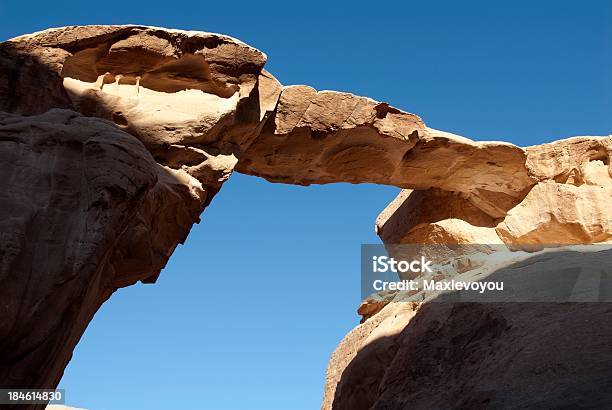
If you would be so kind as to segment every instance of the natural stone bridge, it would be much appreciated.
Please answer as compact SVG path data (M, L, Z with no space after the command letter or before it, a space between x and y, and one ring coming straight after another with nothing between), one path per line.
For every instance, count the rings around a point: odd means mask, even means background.
M339 182L389 184L406 189L377 220L377 230L385 243L496 243L515 248L530 244L608 242L612 237L612 165L612 137L578 137L524 149L504 142L479 142L427 127L419 117L368 98L335 91L319 91L307 86L283 86L264 68L265 54L237 40L222 35L138 26L92 26L52 29L0 43L0 162L4 169L0 193L0 282L2 359L0 373L3 388L48 388L57 386L74 347L98 308L117 289L139 281L154 282L172 253L234 170L276 182L305 185ZM335 384L329 388L325 406L331 406Z

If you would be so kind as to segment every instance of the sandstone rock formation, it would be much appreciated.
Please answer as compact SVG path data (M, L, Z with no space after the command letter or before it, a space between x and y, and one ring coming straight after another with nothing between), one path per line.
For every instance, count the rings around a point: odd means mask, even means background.
M265 54L235 39L223 35L139 26L89 26L52 29L0 43L0 160L7 176L1 180L0 291L7 307L2 311L0 379L4 387L50 388L56 386L78 340L98 308L117 289L139 281L154 282L177 245L185 240L189 230L234 170L272 181L302 185L341 182L390 184L405 189L376 222L384 243L474 243L503 245L511 249L565 243L592 243L612 240L611 204L611 137L581 137L524 149L504 142L478 142L427 127L419 117L365 97L302 86L282 86L265 68ZM397 335L411 328L416 307L390 307L385 300L364 308L365 321L339 349L353 352L342 359L332 359L324 408L332 405L336 382L340 382L342 402L353 407L360 396L341 377L355 350L390 339L372 352L383 357L368 385L377 386L398 348ZM350 377L359 385L361 372Z
M0 378L5 388L31 387L46 388L57 385L73 349L97 309L115 289L142 280L153 281L176 245L184 240L194 220L198 218L205 193L201 186L180 173L157 164L142 144L107 121L83 116L73 111L53 109L41 115L27 116L0 113L0 162L5 170L0 193L1 233L0 295L4 306L0 330L3 351Z
M433 294L423 301L417 292L381 292L366 299L358 309L363 322L347 335L333 353L328 366L323 409L486 408L604 408L612 405L612 397L609 393L612 357L605 346L612 341L611 327L612 307L610 303L579 303L584 300L610 302L612 294L610 245L601 247L606 253L575 252L567 257L560 246L612 242L612 198L611 137L577 137L525 149L527 174L536 182L523 192L521 199L503 215L497 216L464 195L435 188L424 190L403 190L377 219L376 230L391 252L397 252L395 244L437 244L433 247L421 246L420 254L447 252L442 244L465 244L444 255L448 260L469 261L463 267L451 263L454 279L482 280L502 277L506 286L530 295L537 292L538 301L514 300L456 303L455 299ZM503 268L491 262L476 264L470 254L475 248L486 253L507 251L507 261L525 261ZM511 252L524 249L534 252L549 247L549 256ZM448 272L437 271L435 277L449 278ZM566 303L552 303L560 293ZM408 280L425 275L404 275ZM585 293L585 281L591 286Z
M384 243L469 243L496 244L502 242L512 248L561 244L573 244L606 242L612 240L612 168L609 161L612 156L612 136L604 137L577 137L524 149L524 164L528 177L532 182L524 188L519 197L512 200L511 205L495 210L474 197L453 191L436 188L424 190L405 190L381 213L376 223L377 231ZM479 188L475 188L482 196L489 196L490 192L484 194Z
M539 304L525 303L477 304L429 303L422 306L393 303L348 334L333 354L329 364L323 409L361 409L502 408L608 408L612 402L609 391L612 359L608 346L612 336L609 324L612 308L609 303L579 304Z

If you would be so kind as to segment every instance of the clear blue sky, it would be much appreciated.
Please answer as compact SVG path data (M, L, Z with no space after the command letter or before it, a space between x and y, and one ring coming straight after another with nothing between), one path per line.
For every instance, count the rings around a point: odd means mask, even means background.
M95 410L228 409L302 410L319 408L329 355L346 332L359 322L355 311L359 301L359 244L379 242L373 231L375 217L399 190L390 187L338 185L308 188L271 184L257 178L234 175L203 215L202 223L193 229L186 245L178 248L156 285L140 285L119 291L97 314L76 350L62 382L70 404ZM127 1L123 2L53 1L38 2L0 0L0 39L53 26L132 23L220 32L232 35L268 53L268 67L284 84L309 84L319 89L334 89L366 95L420 115L428 125L477 139L498 139L529 145L575 135L608 135L612 129L612 11L607 1L447 1L343 3L329 1L281 2Z

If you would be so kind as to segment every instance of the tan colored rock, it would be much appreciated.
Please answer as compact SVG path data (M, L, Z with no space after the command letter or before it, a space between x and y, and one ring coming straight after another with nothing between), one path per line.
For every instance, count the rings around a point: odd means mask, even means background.
M405 239L410 243L431 244L502 244L500 239L493 228L474 226L461 219L446 219L434 223L417 225Z
M422 189L437 188L451 192L460 192L490 215L497 217L504 215L526 188L534 182L528 175L525 165L525 152L512 144L497 142L475 142L466 138L428 128L419 117L367 98L333 91L317 91L307 86L290 86L283 88L275 115L270 117L259 136L242 155L236 169L241 172L261 176L271 181L306 185L314 183L349 182L356 183L369 182L394 185L406 188Z
M335 402L336 395L344 397L344 408L351 409L366 408L365 404L370 402L369 397L372 393L369 388L359 388L364 385L370 387L372 381L383 377L396 352L398 346L396 338L415 315L418 309L418 303L390 303L380 310L375 316L356 327L344 338L332 354L327 368L326 379L322 409L336 409ZM361 366L354 370L351 378L357 385L346 381L345 369L359 357L365 356ZM350 391L343 390L341 383L350 386Z
M137 137L163 163L168 155L167 144L173 144L170 162L193 161L195 148L212 155L235 155L239 170L275 181L301 184L339 182L375 182L419 189L438 188L462 193L489 214L498 217L514 204L522 191L532 183L525 167L523 150L507 143L476 143L465 138L427 128L419 117L367 98L333 91L318 91L306 86L292 86L283 88L263 67L266 59L264 54L230 37L201 32L188 32L141 26L91 26L54 29L14 39L2 45L0 55L6 55L5 78L17 78L4 99L0 98L0 106L16 113L32 114L53 107L71 108L84 114L112 120L120 128ZM32 84L42 78L48 89L35 99ZM20 58L28 68L12 63Z
M145 26L78 26L52 29L30 35L18 37L2 44L3 51L13 60L20 58L31 63L32 67L26 68L27 72L41 72L44 66L56 81L50 81L54 88L37 104L28 94L18 95L14 93L2 99L4 106L10 102L15 113L27 113L44 110L56 105L55 100L67 95L55 91L60 79L68 78L105 88L110 83L117 83L119 89L124 89L119 85L134 85L132 94L137 95L136 79L140 76L140 86L144 89L172 94L189 89L226 99L238 94L239 99L247 98L256 86L258 77L266 60L265 54L231 37L210 33L195 31L170 30ZM15 88L25 87L32 91L33 84L25 82L17 75L17 83L11 85ZM97 84L102 75L104 82ZM20 69L9 65L8 69ZM210 105L214 111L218 108Z
M326 91L319 92L308 86L292 86L283 88L275 115L270 118L259 136L241 157L238 168L241 172L262 176L271 181L303 184L337 182L343 180L349 182L367 182L390 181L403 153L414 145L419 137L419 131L424 134L425 126L417 116L401 112L367 98L345 93ZM397 127L389 126L392 121Z
M529 147L527 164L531 174L543 181L534 186L519 205L510 210L505 218L496 228L498 235L508 244L517 247L524 245L571 244L605 242L612 239L612 172L610 166L610 156L612 152L612 137L577 137L539 146Z
M519 248L523 245L541 245L594 243L612 240L612 179L607 187L587 185L576 186L567 184L560 184L553 181L540 182L533 188L521 203L511 210L503 221L497 226L496 231L505 243Z
M606 304L517 303L515 298L499 303L456 303L438 294L396 292L394 297L373 295L362 303L358 311L363 316L362 323L345 337L330 359L323 409L348 409L512 407L606 406L612 399L601 387L610 376L608 367L612 362L604 347L612 338L607 325L612 312ZM568 281L567 272L587 268L596 274L606 266L610 254L565 253L553 250L539 259L534 255L509 251L526 249L530 252L562 244L588 244L612 241L612 175L609 168L612 137L577 137L525 149L525 165L534 184L527 186L512 206L500 206L498 214L473 196L439 189L405 190L380 214L375 229L393 255L401 251L391 244L418 244L403 251L434 256L449 261L447 270L434 272L433 279L484 280L488 277L503 278L507 287L524 290L519 295L530 294L536 289L540 298L566 283L569 289L557 289L567 301L598 300L607 290L598 276ZM372 334L391 310L399 312L395 320L408 323L382 340L369 341L354 337L366 329ZM399 311L398 302L418 301L423 304L416 314ZM547 288L538 276L557 269L557 276ZM402 279L432 279L431 275L410 275ZM554 373L554 383L542 375L542 370ZM473 252L479 244L495 244ZM504 258L514 263L504 270ZM345 351L357 351L348 356Z
M367 299L363 300L356 313L363 317L360 323L364 323L366 320L375 315L379 312L387 305L392 302L396 295L397 295L397 291L386 290L371 295Z
M498 243L499 239L512 247L553 244L572 244L606 242L612 238L612 178L610 173L609 158L612 148L612 137L576 137L526 149L526 165L532 178L540 182L526 188L518 198L513 199L516 203L502 214L495 213L473 196L436 189L421 191L404 190L381 214L376 223L377 232L385 243Z
M0 45L0 90L7 90L0 97L0 110L29 115L44 112L51 108L68 108L89 116L104 118L114 122L117 127L137 137L154 155L159 162L180 168L208 185L211 179L218 179L216 191L232 171L242 147L248 145L258 133L265 119L275 108L281 86L274 77L263 69L266 59L265 54L231 37L205 32L170 30L144 26L88 26L53 29L11 40ZM213 157L223 156L223 165L217 160L213 168L224 167L219 177L208 175L205 170ZM40 84L45 84L42 94Z
M612 152L612 137L577 137L527 148L527 165L531 174L541 181L532 188L521 202L509 212L496 228L498 234L507 245L516 247L536 245L573 244L605 242L612 239L612 175L610 165L610 156Z
M279 182L305 185L338 182L391 184L405 189L377 220L377 231L385 243L446 244L442 251L453 257L479 242L505 250L554 242L589 243L610 240L611 138L579 137L524 149L504 142L479 142L427 127L419 117L368 98L303 86L283 86L264 68L265 54L233 38L212 33L171 30L145 26L90 26L52 29L0 43L0 159L6 174L0 184L0 299L7 303L0 320L0 338L4 345L0 375L4 387L55 387L77 341L98 308L116 289L139 281L154 282L172 253L234 170ZM551 378L540 376L550 368L566 377L567 369L557 369L555 363L576 344L563 342L564 331L546 327L570 318L575 341L585 333L589 338L584 351L596 358L607 358L602 346L611 340L604 325L610 312L600 305L577 313L570 305L561 313L547 306L530 309L513 306L434 306L428 301L422 307L395 297L369 300L360 307L365 322L347 336L330 360L324 408L370 408L475 406L486 402L495 408L514 403L546 406L559 403L563 393L553 387L541 390L543 400L536 403L519 382L511 398L479 391L481 373L496 386L508 386L504 373L530 387ZM462 275L476 275L492 249L477 246L476 251L450 265ZM573 367L582 373L590 366L610 378L590 356ZM533 363L543 357L548 365L542 372L533 370ZM489 358L501 351L508 353L501 365ZM599 386L601 382L586 374L587 385ZM586 386L561 385L585 393ZM563 354L541 350L552 345ZM595 327L584 326L586 319L596 320ZM426 355L433 352L436 359L429 362Z
M456 243L488 243L486 236L481 239L474 237L478 228L494 228L497 224L497 220L480 209L467 199L457 193L445 191L438 189L420 190L403 190L394 201L388 205L378 217L376 221L376 231L384 243L400 244L405 243L420 243L422 239L428 242L427 238L420 235L415 235L416 230L421 230L429 224L445 224L447 220L460 220L474 227L474 233L465 238L457 238ZM433 239L429 243L442 243ZM498 243L498 239L490 243Z
M581 184L580 180L589 164L598 161L607 167L608 173L608 178L612 178L612 168L610 161L612 154L612 136L606 137L575 137L527 148L527 166L531 175L540 180L554 180L560 183L571 183L577 185Z

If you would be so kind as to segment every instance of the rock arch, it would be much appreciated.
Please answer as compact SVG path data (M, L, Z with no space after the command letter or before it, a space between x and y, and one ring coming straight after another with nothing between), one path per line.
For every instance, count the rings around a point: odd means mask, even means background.
M282 86L264 67L267 55L233 38L217 34L135 26L89 26L52 29L0 43L0 160L6 172L1 184L0 299L5 302L0 329L3 356L0 375L4 387L50 388L57 385L74 347L97 309L116 289L139 281L154 282L177 245L185 240L190 229L233 171L259 176L273 182L307 185L339 182L388 184L406 189L377 220L377 229L384 242L425 242L443 239L453 242L497 241L513 247L550 242L552 237L571 242L598 242L611 240L612 137L580 137L524 149L505 142L479 142L427 127L420 117L371 99L335 91L319 91L307 86Z

